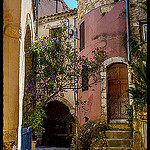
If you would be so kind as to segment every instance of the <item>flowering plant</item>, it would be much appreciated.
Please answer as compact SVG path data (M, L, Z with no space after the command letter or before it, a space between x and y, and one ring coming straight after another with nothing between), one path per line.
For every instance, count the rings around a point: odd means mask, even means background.
M78 79L88 73L88 78L93 78L92 82L84 86L91 86L91 84L98 83L100 75L100 70L102 63L106 57L104 51L97 49L91 51L92 56L89 61L87 56L82 56L78 57L77 53L77 49L72 48L70 41L70 37L68 36L68 32L66 24L62 22L61 28L55 29L50 29L50 36L48 37L40 36L42 37L36 37L35 43L34 41L28 52L32 55L33 61L33 69L26 75L25 84L24 108L24 110L27 112L32 110L33 111L37 104L43 107L52 99L54 99L59 96L63 96L60 94L69 89L75 90L79 88L84 88L81 83L77 88ZM86 66L86 69L85 69L81 66Z

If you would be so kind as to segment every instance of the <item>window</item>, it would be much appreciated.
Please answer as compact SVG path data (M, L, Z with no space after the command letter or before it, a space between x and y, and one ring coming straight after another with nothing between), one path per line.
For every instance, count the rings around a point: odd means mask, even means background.
M83 70L82 68L82 91L84 91L88 90L88 84L89 80L88 75L88 67L86 66L82 66Z
M85 35L84 26L84 22L82 22L80 26L80 51L82 51L85 47Z
M147 42L147 22L143 20L141 20L140 22L139 20L140 27L140 31L141 37L140 35L141 41L143 41Z
M61 32L58 31L62 29L60 28L52 28L54 29L50 29L49 32L49 36L52 38L57 38L61 36Z
M147 24L143 24L143 41L147 42Z

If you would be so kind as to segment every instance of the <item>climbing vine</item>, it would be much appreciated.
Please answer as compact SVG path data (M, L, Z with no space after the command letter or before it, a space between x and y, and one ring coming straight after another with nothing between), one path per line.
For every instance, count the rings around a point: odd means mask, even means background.
M108 128L106 124L107 123L103 123L99 121L95 121L93 122L89 121L85 124L81 126L83 127L80 127L79 131L78 140L81 144L80 146L82 147L79 147L83 150L91 150L98 147L106 147L106 141L103 139L106 138L105 134L105 130Z
M146 71L147 53L147 48L144 41L143 42L139 42L139 40L136 34L132 31L129 40L130 52L131 56L131 60L129 63L131 70L131 72L132 82L135 87L131 87L126 91L132 96L133 102L131 106L130 105L128 112L129 110L130 118L129 120L132 124L133 120L133 119L137 119L137 114L141 113L143 110L143 106L144 108L147 104L147 78ZM123 44L126 48L126 34L125 34L123 39ZM135 113L134 117L133 115L133 109Z
M44 129L42 128L43 118L46 117L43 107L52 99L54 100L58 97L63 97L63 92L65 92L69 89L76 90L77 86L78 78L80 78L87 73L89 78L93 78L92 83L85 85L91 87L92 84L99 82L98 76L100 73L100 69L104 60L105 60L106 56L105 52L101 49L91 50L93 54L89 61L87 56L83 56L78 57L76 49L72 48L70 41L70 37L68 35L68 29L64 19L61 23L61 27L56 29L52 29L48 27L44 26L44 28L49 28L50 32L50 36L48 37L46 36L36 37L35 42L33 42L28 52L32 56L33 60L33 69L31 69L29 74L26 74L25 83L24 107L23 124L25 126L32 125L34 130L43 131ZM84 88L82 84L79 84L79 89ZM33 123L37 120L38 126ZM86 65L86 69L82 68Z

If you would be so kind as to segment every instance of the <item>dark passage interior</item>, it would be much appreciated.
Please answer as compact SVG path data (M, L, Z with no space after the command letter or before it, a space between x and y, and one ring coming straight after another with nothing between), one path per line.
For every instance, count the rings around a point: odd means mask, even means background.
M52 147L70 147L70 145L72 141L73 134L75 133L75 121L69 110L69 109L66 105L61 102L54 100L56 101L49 102L48 106L45 109L47 117L44 121L45 133L43 133L42 138L42 145Z

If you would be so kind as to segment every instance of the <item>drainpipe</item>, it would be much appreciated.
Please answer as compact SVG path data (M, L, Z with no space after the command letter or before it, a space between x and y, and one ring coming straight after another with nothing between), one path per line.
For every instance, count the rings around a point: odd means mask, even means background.
M36 0L36 18L37 16L36 21L36 36L38 36L38 6L39 0Z
M126 15L127 29L127 47L128 57L128 61L132 60L131 59L130 52L129 42L130 30L129 17L129 0L126 0Z
M74 50L76 48L76 40L77 40L77 59L78 59L78 41L79 40L77 36L77 28L75 27L75 19L78 17L76 16L75 18L73 18L73 26L75 30L75 33L74 33ZM76 93L74 92L74 97L75 97L75 115L76 115L76 118L78 117L78 106L76 107L76 101L78 101L78 78L77 78L77 88L76 91L77 91L77 96ZM78 129L76 124L76 136L78 131L77 129ZM78 149L78 147L77 147L77 139L76 139L76 145L75 146ZM77 66L78 67L78 66ZM77 98L77 99L76 99ZM76 123L77 124L77 123Z
M58 0L56 0L56 14L58 11Z

